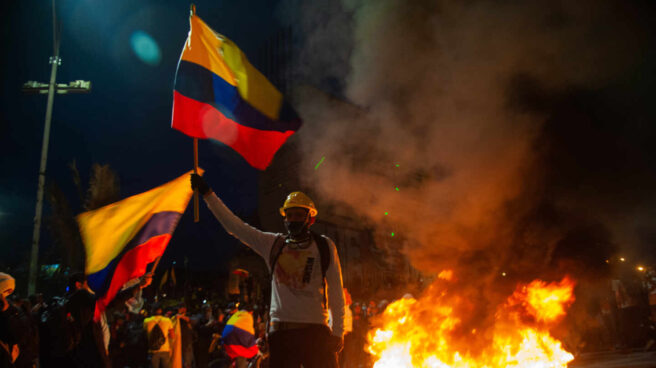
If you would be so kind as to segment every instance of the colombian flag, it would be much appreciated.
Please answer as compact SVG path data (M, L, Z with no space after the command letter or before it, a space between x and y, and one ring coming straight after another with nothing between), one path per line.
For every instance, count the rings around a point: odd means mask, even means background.
M241 310L231 316L225 326L222 334L222 338L225 350L229 357L233 359L237 357L251 358L259 352L254 335L254 321L252 316L249 312Z
M95 318L98 319L105 308L128 281L145 274L147 265L162 255L181 216L185 210L193 192L189 185L189 172L163 185L143 193L132 196L118 202L78 215L77 219L86 252L86 272L89 285L97 296Z
M261 170L266 168L279 148L301 125L301 120L289 104L285 102L281 93L257 70L251 65L243 53L232 41L215 32L196 15L192 14L190 18L190 31L183 50L176 74L173 103L172 127L191 137L204 139L209 138L222 142L234 149L252 166Z

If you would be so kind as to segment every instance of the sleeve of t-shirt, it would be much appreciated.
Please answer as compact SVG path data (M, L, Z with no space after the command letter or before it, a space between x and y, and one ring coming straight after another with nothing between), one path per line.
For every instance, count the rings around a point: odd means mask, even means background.
M204 196L205 201L211 211L227 232L234 236L261 256L262 256L267 264L269 260L269 254L277 236L277 234L261 231L245 223L231 211L225 205L212 191Z
M328 239L331 258L331 261L326 273L328 300L328 305L331 312L333 320L332 327L332 334L336 336L342 337L344 332L345 299L344 298L342 278L341 267L336 247L334 243L331 239Z

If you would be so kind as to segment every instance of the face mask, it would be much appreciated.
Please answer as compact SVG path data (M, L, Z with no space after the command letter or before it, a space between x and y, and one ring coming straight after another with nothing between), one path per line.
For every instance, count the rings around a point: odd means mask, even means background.
M284 221L285 225L286 228L290 236L294 237L302 234L306 232L308 228L307 221Z

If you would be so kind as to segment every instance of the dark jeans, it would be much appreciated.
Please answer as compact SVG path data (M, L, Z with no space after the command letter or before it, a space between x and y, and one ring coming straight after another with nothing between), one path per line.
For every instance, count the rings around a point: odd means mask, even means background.
M299 368L302 364L304 368L338 368L337 355L335 351L329 351L329 344L330 330L327 326L319 325L309 327L276 331L270 334L269 338L270 356L269 368Z
M246 358L242 357L236 357L234 361L234 367L237 368L248 368L248 361Z
M151 367L154 368L171 368L171 363L170 354L167 350L166 352L155 352L151 353Z

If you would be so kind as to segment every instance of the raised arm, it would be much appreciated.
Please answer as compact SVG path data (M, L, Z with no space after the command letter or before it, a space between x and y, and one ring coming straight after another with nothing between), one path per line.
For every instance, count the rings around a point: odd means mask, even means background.
M211 211L227 232L234 236L261 256L268 262L269 254L272 246L277 236L276 234L264 232L249 225L244 222L231 211L225 205L199 175L192 174L192 188L197 188Z

